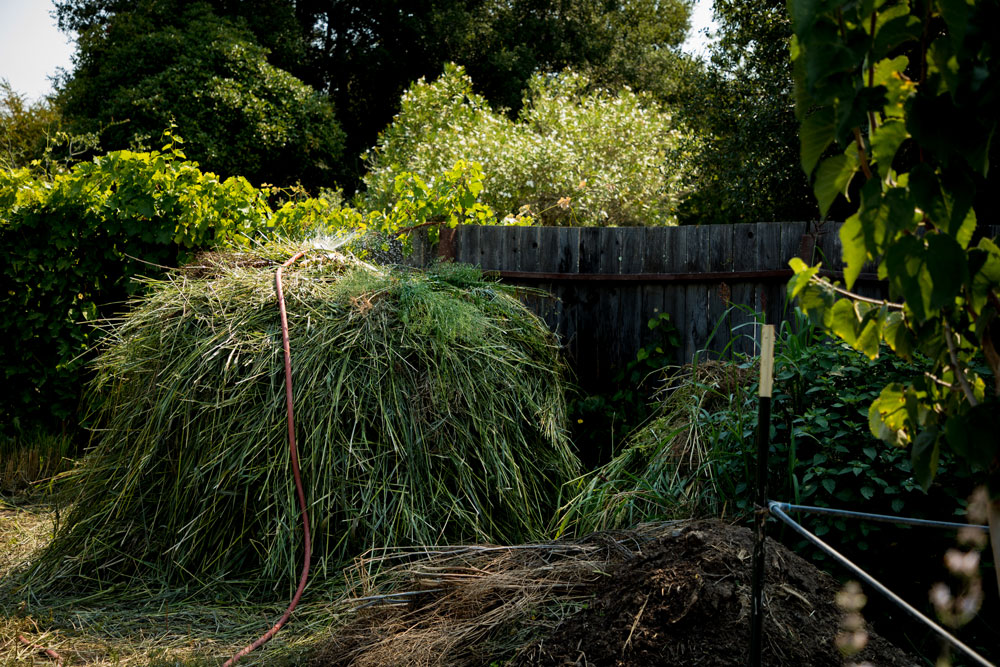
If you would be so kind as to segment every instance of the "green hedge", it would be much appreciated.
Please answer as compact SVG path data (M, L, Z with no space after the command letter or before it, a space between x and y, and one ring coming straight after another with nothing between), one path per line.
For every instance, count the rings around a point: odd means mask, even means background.
M136 288L133 277L158 273L160 266L174 266L194 249L224 243L238 244L270 221L264 195L242 178L222 180L187 161L173 138L162 152L138 153L127 151L110 153L50 179L32 174L27 169L0 171L0 281L0 336L4 341L1 362L4 374L0 415L0 428L11 433L37 423L66 423L78 408L83 362L98 330L94 325L99 317L110 316Z

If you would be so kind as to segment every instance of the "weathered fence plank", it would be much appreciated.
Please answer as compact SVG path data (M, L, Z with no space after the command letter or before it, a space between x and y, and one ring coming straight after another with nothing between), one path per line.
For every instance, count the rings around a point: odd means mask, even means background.
M522 294L527 303L560 337L582 385L593 387L607 381L614 369L634 358L640 347L657 341L661 332L650 331L645 323L660 313L668 313L681 338L675 359L680 363L688 362L696 351L706 349L708 354L754 353L758 328L753 324L763 319L776 325L792 315L784 289L791 274L787 260L800 256L812 263L822 260L824 270L842 271L839 223L792 222L661 228L568 228L460 227L454 230L453 242L446 246L455 260L479 265L484 271L497 273L503 280L547 291L552 297L544 297L526 289ZM885 299L887 286L874 278L874 266L866 266L855 288L860 294ZM415 254L408 262L413 265L431 262L438 254L420 237L414 241ZM987 228L986 235L996 237L997 227Z
M668 242L670 231L666 228L651 228L646 231L644 242L641 246L641 273L666 273L668 269L667 254L669 250ZM659 342L662 332L651 330L644 325L651 319L658 316L665 311L664 299L665 289L662 283L647 282L642 285L640 312L645 319L641 322L640 329L641 333L640 346L650 345Z

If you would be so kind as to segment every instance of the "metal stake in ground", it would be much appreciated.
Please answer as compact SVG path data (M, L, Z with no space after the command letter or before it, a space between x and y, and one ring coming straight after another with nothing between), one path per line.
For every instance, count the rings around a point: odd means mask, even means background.
M773 380L774 325L763 325L761 340L758 425L757 432L757 457L755 509L755 536L753 554L751 629L749 660L750 667L757 667L761 666L762 642L763 604L765 524L768 516L767 503L767 478L771 400Z

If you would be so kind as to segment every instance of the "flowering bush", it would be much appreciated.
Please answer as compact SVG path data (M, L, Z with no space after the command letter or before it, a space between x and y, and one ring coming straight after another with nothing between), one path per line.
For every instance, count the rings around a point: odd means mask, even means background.
M472 91L472 82L461 66L447 65L444 74L431 84L420 78L403 94L401 110L366 157L371 171L365 176L367 207L382 210L394 203L394 179L400 172L413 172L429 181L463 159L481 164L485 177L481 200L502 217L529 211L541 224L622 225L676 225L675 213L689 168L680 147L690 148L690 135L661 104L625 89L613 94L604 90L592 90L588 78L570 71L534 76L529 83L524 106L517 119L513 121Z

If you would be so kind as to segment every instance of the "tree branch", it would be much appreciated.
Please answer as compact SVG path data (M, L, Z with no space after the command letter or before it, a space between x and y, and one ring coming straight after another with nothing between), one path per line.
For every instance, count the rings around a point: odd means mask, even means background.
M862 136L858 127L853 129L856 144L857 144L860 162L862 170L868 180L873 179L873 174L870 168L867 155Z
M944 334L953 368L956 376L966 398L972 407L976 407L978 403L970 386L962 368L959 363L957 356L955 344L951 329L947 321L943 321L943 326Z
M885 306L890 309L897 310L903 310L905 305L897 303L865 297L836 286L825 279L816 276L812 276L811 281L824 285L839 294L853 300L880 306Z

